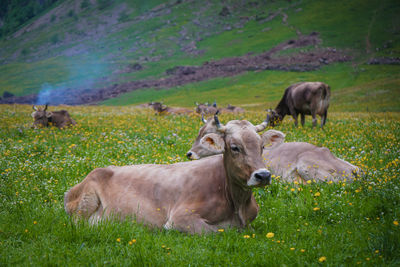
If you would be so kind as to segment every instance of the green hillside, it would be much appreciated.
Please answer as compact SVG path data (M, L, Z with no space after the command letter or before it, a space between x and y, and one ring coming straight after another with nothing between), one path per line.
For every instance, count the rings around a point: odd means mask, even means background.
M236 1L120 1L116 0L72 1L58 1L20 26L17 30L3 37L0 42L0 95L7 91L20 96L39 92L43 89L56 89L102 88L112 85L139 80L158 79L167 76L166 71L176 66L200 66L206 62L250 54L255 55L266 51L283 42L317 31L322 42L314 47L295 48L282 51L278 54L289 55L320 48L333 48L352 56L351 61L323 67L319 70L308 72L274 71L248 72L235 77L221 78L187 84L183 86L156 92L152 89L133 91L105 101L106 105L123 105L163 99L168 104L190 106L193 102L217 99L220 103L253 104L275 104L284 88L293 82L304 80L319 80L329 83L333 90L337 91L340 110L348 110L352 107L342 101L353 101L339 91L353 92L358 101L365 102L364 95L371 91L383 91L383 99L391 101L376 108L377 99L366 99L372 110L398 110L399 65L378 64L368 65L370 59L389 58L399 59L400 52L400 6L396 0L376 1L338 1L334 3L327 1L256 1L252 2Z

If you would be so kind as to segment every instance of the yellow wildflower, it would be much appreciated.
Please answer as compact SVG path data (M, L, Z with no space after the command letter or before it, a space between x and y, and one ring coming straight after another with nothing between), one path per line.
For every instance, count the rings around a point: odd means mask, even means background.
M326 261L326 257L325 256L321 256L323 257L320 257L318 261L321 262L321 263Z

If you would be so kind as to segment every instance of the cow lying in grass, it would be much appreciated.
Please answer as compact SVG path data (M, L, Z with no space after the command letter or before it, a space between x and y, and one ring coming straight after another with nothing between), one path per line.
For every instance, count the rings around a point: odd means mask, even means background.
M174 115L190 114L193 112L190 110L185 108L177 107L169 107L165 105L164 105L160 102L152 102L148 104L151 107L155 110L157 114L161 115L165 115L169 114Z
M308 181L331 181L336 182L345 180L350 182L360 175L360 169L350 163L336 157L330 152L328 148L320 147L304 142L292 142L284 143L285 136L282 132L274 130L269 130L262 135L265 145L263 152L263 157L265 165L274 175L280 176L283 181L290 182L297 181L304 184ZM209 146L206 141L215 134L217 130L215 123L213 119L203 120L206 124L200 129L199 134L192 147L187 154L188 159L198 159L221 153L221 150L216 146Z
M102 219L114 216L122 219L128 216L134 217L138 221L150 226L192 233L212 232L225 227L243 227L256 218L259 209L252 192L252 187L270 184L271 176L269 171L265 169L262 157L263 140L257 133L267 126L266 122L256 126L247 121L230 121L225 126L220 124L218 119L215 115L214 122L216 130L214 134L208 137L204 144L212 147L217 145L223 155L219 155L192 162L186 162L167 165L157 165L153 164L100 168L93 171L80 183L68 191L65 195L64 205L67 213L75 217L88 219L92 224Z
M52 125L59 128L63 128L71 125L75 125L76 123L70 116L68 112L69 111L64 110L49 112L47 110L48 105L46 104L45 108L37 108L36 106L32 106L35 111L31 114L34 119L34 121L32 127L33 128L43 127L47 127Z

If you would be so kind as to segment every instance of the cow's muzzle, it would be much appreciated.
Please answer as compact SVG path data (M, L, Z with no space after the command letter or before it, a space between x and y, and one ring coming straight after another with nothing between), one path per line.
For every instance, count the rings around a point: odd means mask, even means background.
M186 153L186 155L189 160L195 160L199 159L198 155L194 152L190 151Z
M250 186L258 186L269 185L271 182L271 174L268 170L263 168L264 169L259 169L255 171L252 173L250 178L247 182L247 185Z

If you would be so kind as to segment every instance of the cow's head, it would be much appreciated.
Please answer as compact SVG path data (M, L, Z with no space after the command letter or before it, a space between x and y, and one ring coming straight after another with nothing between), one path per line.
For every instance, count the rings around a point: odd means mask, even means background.
M277 112L275 110L269 109L266 111L268 112L267 117L267 121L269 125L273 127L279 124L283 119L282 115L281 115Z
M207 113L207 110L208 106L204 104L200 104L196 102L195 105L196 103L196 110L195 108L196 113L201 114Z
M195 141L191 148L186 155L189 159L194 160L213 155L220 154L222 153L222 144L215 143L211 145L207 140L208 138L213 136L213 135L217 134L217 130L215 122L213 117L206 120L202 114L202 120L204 124L200 129L198 136Z
M51 118L52 114L52 112L48 112L46 111L48 106L46 103L46 106L43 108L39 108L34 105L32 108L35 110L31 115L33 117L34 121L32 126L33 128L46 127L49 125L49 119Z
M148 104L150 105L148 106L151 106L155 111L160 113L164 111L165 111L166 107L167 106L162 104L164 103L160 102L152 102Z
M262 158L263 147L266 141L256 133L263 130L268 126L266 122L256 126L247 121L240 121L236 120L228 122L225 126L220 123L216 114L214 117L207 120L201 118L205 124L200 130L199 135L192 147L187 154L189 159L195 159L223 153L225 164L230 167L226 169L234 176L241 177L241 183L246 182L247 186L261 186L270 183L270 172L266 170Z
M222 125L219 121L217 114L214 117L214 121L215 133L209 133L202 138L203 146L208 147L216 152L223 153L224 157L224 163L227 175L235 180L235 183L241 186L263 186L270 183L271 179L271 174L265 167L262 157L264 141L258 133L267 127L267 123L264 122L256 126L245 120L241 121L237 120L230 121L226 125Z

